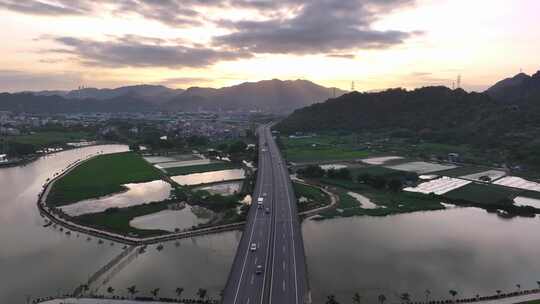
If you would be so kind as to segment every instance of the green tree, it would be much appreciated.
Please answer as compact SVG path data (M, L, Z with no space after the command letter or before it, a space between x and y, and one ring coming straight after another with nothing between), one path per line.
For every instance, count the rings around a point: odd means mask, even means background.
M199 288L196 294L201 298L199 299L203 299L205 298L207 294L207 290L202 288Z
M383 304L387 299L385 295L383 294L382 294L378 296L378 299L379 303Z
M390 190L394 192L398 192L402 190L403 185L401 181L402 180L397 179L393 179L389 181L388 186Z
M357 291L353 296L352 299L353 303L358 304L362 303L361 302L362 297L360 295Z
M297 172L304 176L310 178L320 178L324 176L325 174L325 170L323 170L320 166L316 165L310 165L303 169L302 169Z
M129 294L133 297L135 294L139 292L136 288L136 287L137 286L133 285L129 287L128 286L127 290Z
M426 303L429 302L430 294L431 296L431 291L428 289L426 289L425 292Z
M178 298L180 298L184 290L185 289L181 287L177 287L175 291L176 294Z
M151 293L155 299L156 297L157 299L160 289L160 288L156 288L152 290L151 289Z
M406 303L410 302L410 294L408 293L403 293L400 295L400 299L403 301L408 302Z
M336 300L335 295L332 294L327 296L326 304L338 304L340 303Z
M455 303L455 298L458 293L456 290L449 290L449 292L453 298L453 299Z
M116 290L111 286L110 285L107 289L107 294L108 292L111 296L114 292Z

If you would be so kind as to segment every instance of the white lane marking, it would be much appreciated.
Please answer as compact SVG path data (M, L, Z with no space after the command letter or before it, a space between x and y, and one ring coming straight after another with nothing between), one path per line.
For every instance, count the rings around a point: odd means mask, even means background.
M245 269L246 263L249 256L249 245L245 253L244 260L240 276L236 290L234 299L233 303L237 303L238 295L242 281L243 276ZM253 238L253 234L255 230L256 219L258 214L258 209L255 209L255 216L253 220L254 221L253 223L249 241L248 244L251 244ZM264 183L264 174L261 173L261 184L262 186ZM261 162L261 172L262 172L264 162L265 161ZM260 189L258 189L259 191L260 193ZM249 303L249 298L248 301Z
M248 298L246 302L246 304L249 304L250 302L250 298Z
M254 265L255 264L256 266L258 259L258 257L255 257Z
M268 260L270 256L270 249L271 249L269 245L271 238L267 236L267 248L266 252L265 269L268 271L264 271L263 284L263 289L261 293L260 294L260 301L258 301L262 304L264 300L264 288L266 284L267 275L272 273L273 269L270 269L268 266L269 261ZM270 235L272 230L271 228L272 224L272 220L276 216L272 214L270 218L269 217L270 222L270 226L267 234ZM271 206L275 205L275 202L274 193L272 193L270 204ZM270 291L272 287L272 285L273 279L272 279L270 285L271 283ZM271 165L271 169L273 172L273 168ZM274 244L273 251L275 247L275 242ZM276 190L273 187L272 190ZM275 235L274 233L274 237L275 239ZM270 191L267 192L270 193ZM273 264L273 259L272 262Z
M275 230L277 229L277 223L274 227L273 247L272 250L272 270L271 268L272 274L274 271L276 247L276 240L277 234ZM273 287L274 275L271 276L270 286L269 303L272 304L272 295ZM277 215L273 215L274 221L277 219ZM277 188L275 187L273 188L274 192L275 192ZM277 175L274 175L274 178L277 178ZM275 208L276 204L274 204L274 209L277 209Z
M283 245L282 248L283 253L285 253L285 249L286 251L285 246L286 245Z
M286 290L286 283L284 278L282 285L283 292L284 291Z
M292 244L292 248L293 264L295 282L295 303L298 304L298 288L296 262L296 250L294 237L293 232L293 219L289 222L290 224L290 228ZM286 183L286 176L285 173L286 168L283 168L283 170L280 170L284 179L285 187L290 215L292 219L292 211L289 188L290 184Z
M284 262L283 260L282 265L283 270L285 270L285 260Z
M254 274L251 275L250 284L253 285L254 281Z

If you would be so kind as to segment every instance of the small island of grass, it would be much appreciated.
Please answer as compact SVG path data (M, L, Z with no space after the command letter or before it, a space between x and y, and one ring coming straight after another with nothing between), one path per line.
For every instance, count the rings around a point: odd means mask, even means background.
M130 152L100 155L81 164L57 181L56 181L47 198L47 205L58 207L86 199L96 198L123 191L124 189L123 185L129 183L147 182L161 178L160 172L155 168L141 158L138 154Z

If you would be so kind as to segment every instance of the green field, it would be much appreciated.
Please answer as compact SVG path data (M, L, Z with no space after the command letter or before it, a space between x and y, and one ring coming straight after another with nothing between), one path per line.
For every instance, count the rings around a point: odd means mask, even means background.
M440 171L432 172L429 174L434 174L444 176L454 177L458 177L477 173L489 170L492 170L492 168L479 166L467 165L465 166L451 169Z
M174 176L179 175L184 175L196 173L201 173L205 172L232 169L238 168L238 165L228 162L218 162L202 165L186 166L182 167L168 168L166 170L168 175Z
M47 203L53 206L60 206L65 205L86 199L95 198L118 192L124 190L123 184L129 183L144 182L160 179L161 177L160 172L141 158L138 154L129 152L98 156L80 165L68 174L55 183L47 199Z
M45 146L55 144L63 144L69 142L78 141L82 139L88 140L92 139L89 133L85 132L66 132L48 131L46 132L40 132L32 134L16 136L10 137L10 140L17 142L26 144L30 144L38 146Z
M312 209L319 208L330 204L330 197L320 189L316 187L303 184L297 182L293 182L293 186L297 200L303 197L309 201L305 202L298 202L298 208L300 212L306 211Z
M331 210L321 213L322 216L328 218L338 216L344 217L358 215L383 216L387 215L427 210L437 210L445 208L440 203L440 199L427 195L420 194L401 191L396 193L386 189L379 190L367 185L348 180L330 179L326 178L320 180L325 184L332 186L332 191L337 193L341 199L336 209L342 209L342 213L336 210ZM372 209L363 209L355 198L346 193L350 191L358 193L368 198L377 205L385 207Z
M471 183L465 186L449 192L443 195L446 198L452 200L465 201L475 203L488 205L499 204L508 204L512 198L521 191L510 188L501 186L484 184Z
M287 160L294 162L312 162L317 161L340 160L363 158L369 156L369 153L363 149L360 145L356 144L352 136L343 136L321 135L307 138L295 138L281 137L280 140L284 149L284 155Z
M78 216L75 220L81 224L99 229L121 234L128 235L126 234L136 235L140 237L147 237L169 233L168 231L156 230L144 230L131 227L129 223L133 218L158 212L167 209L167 201L146 204L125 208L115 208L99 213L95 213Z
M540 304L540 300L535 300L531 301L518 303L519 304Z

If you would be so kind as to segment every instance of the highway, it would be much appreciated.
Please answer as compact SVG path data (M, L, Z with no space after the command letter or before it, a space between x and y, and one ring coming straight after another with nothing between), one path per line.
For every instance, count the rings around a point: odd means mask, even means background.
M223 304L260 304L267 303L284 304L291 303L298 304L309 303L306 267L303 243L296 206L296 200L286 165L272 136L269 124L258 128L259 140L259 148L258 175L252 202L247 221L229 276L223 295ZM258 207L258 201L262 197L262 205Z

